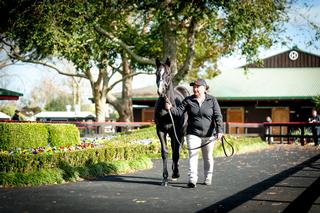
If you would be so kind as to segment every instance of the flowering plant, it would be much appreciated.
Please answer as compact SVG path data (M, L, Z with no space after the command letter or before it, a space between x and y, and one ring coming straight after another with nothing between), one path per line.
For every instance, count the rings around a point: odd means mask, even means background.
M82 141L81 143L74 146L57 146L50 147L52 146L48 145L45 147L41 147L24 149L18 148L7 150L0 150L0 154L10 154L8 155L15 154L25 154L23 155L32 154L38 154L42 153L49 154L65 152L71 151L78 150L93 148L99 145L99 144L92 142L88 142Z

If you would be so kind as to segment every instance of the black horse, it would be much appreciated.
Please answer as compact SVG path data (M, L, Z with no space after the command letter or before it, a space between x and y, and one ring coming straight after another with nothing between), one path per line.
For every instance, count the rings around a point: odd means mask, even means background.
M156 76L157 90L159 97L155 105L155 117L156 129L161 145L161 153L163 161L163 178L162 185L167 187L168 183L167 156L168 156L167 143L167 135L169 135L171 139L172 159L173 162L172 167L172 178L176 179L180 177L179 170L179 161L180 147L183 143L183 138L185 133L186 125L186 115L181 117L171 117L167 110L165 108L165 103L170 102L174 106L178 106L182 101L185 97L189 95L187 89L181 86L173 87L172 79L173 77L170 67L170 61L168 58L165 63L161 63L157 58L156 63L157 70L156 71ZM175 125L173 128L173 120Z

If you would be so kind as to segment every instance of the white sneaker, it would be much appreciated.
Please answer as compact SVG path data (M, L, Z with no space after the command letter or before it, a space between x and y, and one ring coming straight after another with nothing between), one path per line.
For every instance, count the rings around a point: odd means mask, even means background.
M210 178L206 178L204 182L204 185L211 185L212 183L212 179Z

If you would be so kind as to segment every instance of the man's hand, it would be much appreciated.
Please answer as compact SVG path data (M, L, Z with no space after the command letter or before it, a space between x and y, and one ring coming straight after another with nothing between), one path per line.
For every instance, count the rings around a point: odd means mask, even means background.
M168 110L170 110L172 108L172 104L170 103L166 103L165 105L165 109Z
M210 141L214 141L218 138L214 135L210 137L209 140Z
M221 140L222 136L223 138L223 133L218 133L217 135L217 139L220 140Z
M309 118L309 123L315 123L317 121L315 119L311 118Z

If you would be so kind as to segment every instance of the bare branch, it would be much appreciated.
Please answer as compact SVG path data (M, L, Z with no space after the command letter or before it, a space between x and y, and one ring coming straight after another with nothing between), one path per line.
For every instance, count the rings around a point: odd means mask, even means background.
M46 67L50 68L58 72L59 74L72 77L76 77L87 78L87 76L79 73L67 73L62 71L56 67L54 66L41 61L37 61L29 59L27 59L15 53L11 54L8 54L10 58L16 59L17 60L23 62L29 63L42 65Z
M121 107L120 104L121 104L117 98L115 98L117 97L109 93L107 93L106 100L106 102L110 104L116 108L120 108Z
M131 73L133 74L123 76L120 80L114 82L114 83L109 86L107 92L108 92L113 89L113 87L117 86L115 85L123 81L124 79L132 77L137 75L144 74L154 75L155 73L150 72L150 73L141 72L137 72L135 73Z
M13 65L12 63L8 63L4 62L0 64L0 69L2 69L8 66Z
M121 64L120 63L119 67L116 67L112 65L108 65L111 67L112 71L111 75L109 77L111 78L116 72L120 72L118 73L122 74L122 70L119 68L121 68Z
M56 67L54 66L41 61L32 60L22 56L15 51L15 47L4 39L4 37L0 37L0 41L10 48L10 51L8 51L4 49L9 57L10 58L19 61L27 63L38 64L52 69L58 72L59 74L67 76L74 77L88 78L87 76L79 73L67 73L62 71ZM9 65L4 65L6 66L13 65L11 64L7 64ZM3 68L1 64L0 68Z

